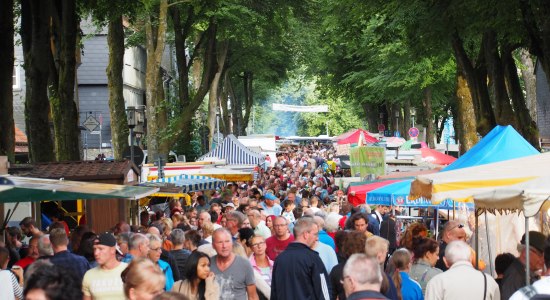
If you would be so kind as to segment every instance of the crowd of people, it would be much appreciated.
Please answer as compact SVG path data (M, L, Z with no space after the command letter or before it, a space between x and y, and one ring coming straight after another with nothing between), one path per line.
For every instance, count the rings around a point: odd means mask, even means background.
M0 299L227 299L336 299L340 300L373 299L413 300L422 299L529 299L550 293L550 277L545 277L550 266L550 248L546 237L540 232L529 232L529 245L524 237L518 247L519 257L508 253L500 254L495 258L496 277L477 262L475 253L468 243L468 236L463 224L456 220L449 220L444 224L438 237L433 236L424 221L408 223L402 232L395 226L399 208L362 205L355 208L348 203L344 191L334 183L338 170L332 148L309 145L284 148L270 167L253 182L232 182L219 192L201 191L193 193L190 207L176 200L169 203L169 210L143 211L139 226L120 221L108 232L97 233L83 224L69 231L63 218L56 218L46 231L41 231L31 216L22 220L18 226L6 229L6 243L0 247ZM526 263L530 265L532 285L525 286Z

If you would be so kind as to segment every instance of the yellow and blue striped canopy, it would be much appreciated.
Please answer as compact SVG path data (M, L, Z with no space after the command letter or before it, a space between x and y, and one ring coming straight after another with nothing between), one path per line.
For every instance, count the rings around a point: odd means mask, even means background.
M190 175L186 174L182 174L176 176L161 178L147 182L141 185L152 186L161 186L168 183L182 188L182 192L186 193L203 190L212 190L221 188L226 185L226 181L205 176Z

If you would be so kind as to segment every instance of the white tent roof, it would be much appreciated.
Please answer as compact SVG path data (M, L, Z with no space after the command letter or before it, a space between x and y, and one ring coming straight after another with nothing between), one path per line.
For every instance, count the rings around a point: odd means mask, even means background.
M469 202L473 201L475 195L492 192L496 189L513 189L517 191L524 191L530 189L548 188L550 186L545 178L549 178L550 160L550 153L535 155L484 165L450 171L418 176L413 182L411 186L411 197L415 198L420 197L424 197L430 199L436 204L446 199L451 199L462 202Z

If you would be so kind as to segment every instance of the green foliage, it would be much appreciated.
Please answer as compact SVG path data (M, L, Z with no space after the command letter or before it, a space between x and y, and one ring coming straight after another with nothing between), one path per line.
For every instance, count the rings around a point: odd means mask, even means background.
M284 136L302 135L311 136L315 136L327 134L327 123L329 130L329 135L336 135L353 128L364 127L361 116L361 111L356 110L352 105L349 105L344 97L338 97L334 98L325 96L317 89L313 80L309 80L302 76L292 77L280 87L271 91L271 95L265 98L261 99L255 109L255 120L254 133L269 133ZM273 103L281 103L293 105L329 105L329 113L305 113L274 111L270 109Z

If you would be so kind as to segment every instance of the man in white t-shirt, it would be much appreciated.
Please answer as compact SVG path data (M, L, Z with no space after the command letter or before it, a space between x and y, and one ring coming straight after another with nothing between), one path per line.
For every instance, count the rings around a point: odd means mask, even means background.
M102 299L123 299L125 298L121 273L127 267L126 263L119 262L116 258L116 238L110 233L106 232L101 234L94 242L94 256L98 266L86 272L83 279L82 288L84 296L83 300Z

